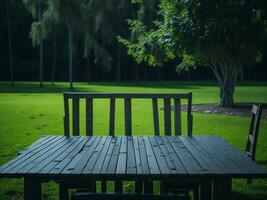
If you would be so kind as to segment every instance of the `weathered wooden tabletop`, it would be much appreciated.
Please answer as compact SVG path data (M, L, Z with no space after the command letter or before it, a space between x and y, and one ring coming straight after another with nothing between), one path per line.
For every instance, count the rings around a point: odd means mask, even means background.
M0 177L44 177L53 179L60 178L70 178L72 177L108 179L118 178L125 179L148 178L161 180L162 179L171 179L181 177L217 177L233 177L242 178L251 177L256 178L267 177L267 172L259 165L252 161L244 154L219 137L215 136L119 136L115 137L109 136L76 136L72 137L60 136L44 136L26 149L14 159L0 167Z

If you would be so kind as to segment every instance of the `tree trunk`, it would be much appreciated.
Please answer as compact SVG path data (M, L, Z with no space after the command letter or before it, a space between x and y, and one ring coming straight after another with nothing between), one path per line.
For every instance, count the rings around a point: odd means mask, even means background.
M220 85L220 95L219 106L224 107L233 107L234 105L234 97L235 85L237 78L239 75L242 68L242 65L238 63L232 62L221 62L215 61L217 62L211 62L209 65L213 71Z
M43 87L43 38L41 38L40 46L39 51L40 55L39 62L39 77L40 85L38 86ZM38 7L38 21L40 22L42 18L42 13L41 0L39 0Z
M68 31L69 33L69 77L70 89L73 89L73 34L71 29L70 26Z
M54 47L53 58L52 73L51 78L51 84L54 85L55 77L56 60L57 52L57 28L55 27L54 43Z
M7 13L7 19L8 33L8 37L9 53L9 63L10 75L10 79L11 85L13 88L15 84L14 81L14 74L13 57L12 40L11 31L10 14L9 4L9 0L7 0L6 11Z
M91 77L90 62L90 52L89 52L86 59L87 65L87 83L90 84L91 82Z
M121 80L120 74L121 72L121 50L120 43L118 43L117 52L117 77L116 78L119 83Z
M225 85L220 86L220 99L219 106L224 107L233 107L234 105L234 87L235 87L233 83L232 85L232 81L228 81Z

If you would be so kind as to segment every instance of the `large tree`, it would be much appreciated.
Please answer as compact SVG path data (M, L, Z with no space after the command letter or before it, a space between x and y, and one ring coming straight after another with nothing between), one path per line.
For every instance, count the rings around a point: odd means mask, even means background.
M144 61L153 66L161 65L166 61L179 58L182 58L182 63L178 64L178 69L199 66L209 66L215 74L220 86L220 106L234 106L234 91L237 78L240 74L241 70L244 65L251 65L255 62L261 60L261 51L263 46L266 41L267 29L267 23L266 19L267 5L264 1L258 0L252 0L248 1L244 0L214 0L210 1L206 0L161 0L159 4L158 19L154 21L154 28L149 28L139 20L129 20L131 30L138 34L137 41L133 43L129 40L120 38L120 40L124 45L128 47L128 53L134 57L138 63Z

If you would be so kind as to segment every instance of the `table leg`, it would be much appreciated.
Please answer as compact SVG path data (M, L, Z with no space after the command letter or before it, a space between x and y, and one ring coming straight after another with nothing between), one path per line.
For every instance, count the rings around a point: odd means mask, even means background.
M41 181L37 179L27 177L25 178L24 179L24 200L39 200L43 199L41 197Z
M201 181L200 186L200 200L211 200L212 198L212 182L208 180L204 180L206 181Z
M213 200L229 200L231 199L232 185L232 179L230 178L222 178L220 179L215 179L213 182Z

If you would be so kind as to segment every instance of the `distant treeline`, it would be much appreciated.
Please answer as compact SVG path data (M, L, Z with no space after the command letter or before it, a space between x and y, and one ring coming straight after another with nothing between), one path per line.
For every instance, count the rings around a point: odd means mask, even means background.
M74 39L74 62L73 75L74 81L141 81L182 80L215 80L214 74L209 68L201 67L194 70L187 71L178 74L175 67L179 64L179 60L170 63L166 63L164 67L148 67L145 63L137 64L132 57L127 55L127 49L121 45L118 52L118 42L106 45L106 49L112 57L111 68L106 68L102 65L96 62L93 54L86 60L83 55L83 37L79 32L75 32L73 37ZM26 10L25 6L22 1L8 0L2 0L0 6L0 81L10 81L10 76L9 57L10 53L9 48L9 37L11 38L14 76L15 81L27 80L28 81L39 81L39 46L33 48L30 36L30 31L33 18L30 13ZM54 81L68 81L68 75L69 71L68 64L68 36L66 27L62 25L57 27L56 36L54 32L43 42L43 55L44 81L51 81L54 73ZM267 46L262 59L263 62L259 64L254 68L245 65L240 79L249 80L267 80L267 68L263 66L267 65ZM129 16L121 21L121 29L125 37L130 37L130 33L126 20ZM138 8L134 7L133 12L138 12ZM56 58L54 61L55 52L56 50ZM10 30L8 27L8 22L10 25ZM118 72L118 62L120 67ZM56 49L55 46L55 39L56 41ZM55 67L53 72L53 65ZM7 8L7 2L9 3Z

